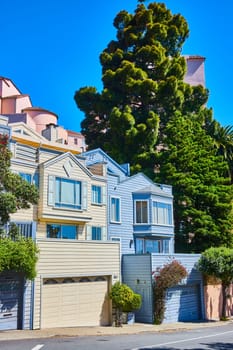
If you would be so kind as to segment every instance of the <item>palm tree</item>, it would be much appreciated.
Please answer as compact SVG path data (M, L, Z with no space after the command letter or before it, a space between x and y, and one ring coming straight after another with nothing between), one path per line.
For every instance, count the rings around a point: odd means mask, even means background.
M229 171L229 176L231 177L231 181L233 184L233 127L232 125L222 126L220 123L213 119L207 123L206 122L205 128L208 134L213 138L214 142L214 146L216 147L217 153L218 154L223 156L224 158L228 163Z

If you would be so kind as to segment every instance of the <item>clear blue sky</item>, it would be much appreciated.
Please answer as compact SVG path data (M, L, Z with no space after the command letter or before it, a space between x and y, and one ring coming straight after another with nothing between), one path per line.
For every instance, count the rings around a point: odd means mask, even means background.
M75 91L84 86L96 86L98 90L102 90L101 75L101 67L99 61L99 55L111 40L115 38L116 31L112 24L115 16L122 9L132 12L136 8L137 0L41 0L37 1L29 0L1 1L1 26L0 75L12 79L21 92L30 95L33 106L38 106L50 110L59 116L58 123L68 129L80 131L80 123L84 116L77 108L73 98ZM183 54L200 55L206 57L205 67L206 85L210 92L208 106L213 108L215 118L223 125L233 125L232 83L233 79L233 31L232 22L233 0L226 0L222 2L210 0L164 0L165 5L174 13L181 13L187 20L190 30L190 35L183 48Z

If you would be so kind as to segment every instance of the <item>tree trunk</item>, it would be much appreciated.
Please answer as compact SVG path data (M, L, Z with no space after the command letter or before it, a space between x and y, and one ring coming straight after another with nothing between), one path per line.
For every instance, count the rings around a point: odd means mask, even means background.
M224 283L222 283L222 317L224 320L227 316L227 293L229 285Z

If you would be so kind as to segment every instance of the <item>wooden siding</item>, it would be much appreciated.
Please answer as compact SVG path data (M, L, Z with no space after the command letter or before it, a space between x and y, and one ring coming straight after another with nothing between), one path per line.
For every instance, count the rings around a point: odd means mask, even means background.
M188 275L187 278L182 281L183 284L197 282L197 281L202 282L202 274L195 268L195 264L196 264L200 257L200 255L198 254L176 254L172 255L168 254L154 254L151 254L152 271L155 271L157 267L160 267L172 261L172 260L176 260L180 262L186 269L188 271Z
M17 212L11 215L11 220L14 221L30 221L37 220L37 206L35 206L31 205L29 209L21 209L17 211ZM32 175L32 178L35 174L37 169L37 165L36 164L33 166L29 165L25 162L20 164L21 163L15 163L13 159L11 169L13 172L18 173L20 172L30 174Z
M121 223L113 224L110 220L110 213L108 213L109 227L109 238L116 236L121 238L121 246L122 254L131 254L135 252L134 244L130 243L133 241L134 243L134 233L141 233L142 236L149 233L158 234L158 237L164 236L165 237L174 237L174 231L173 226L150 225L146 225L143 230L142 225L134 225L134 205L132 192L139 190L147 186L151 181L141 174L137 174L120 183L117 182L117 177L113 175L108 175L108 193L109 201L111 196L121 197ZM172 204L172 197L164 197L164 202ZM159 196L158 198L162 200L163 197Z
M142 295L142 307L136 311L136 322L139 318L140 322L151 323L153 322L153 294L152 287L151 264L151 257L148 253L148 255L122 255L122 276L123 282L130 286L135 292Z
M33 282L28 280L25 282L24 291L23 310L23 320L22 329L32 329L32 317L33 293Z
M40 252L39 260L37 266L37 276L35 280L34 318L33 328L36 329L40 328L41 289L42 278L47 277L66 277L103 275L111 277L111 282L114 283L120 278L120 259L119 244L111 242L78 241L60 240L52 240L38 239L37 242Z
M122 260L122 280L127 284L136 292L144 294L142 308L136 312L136 321L141 322L146 322L150 323L153 322L153 305L152 282L152 273L158 268L160 268L174 259L180 262L188 271L188 275L177 288L179 289L183 286L197 286L198 293L200 290L200 318L205 319L204 299L204 295L202 275L195 267L196 263L201 256L197 254L163 254L136 255L123 255ZM150 286L150 295L146 290L146 285ZM174 311L179 308L174 307ZM173 315L174 318L177 315Z
M107 225L107 217L106 219L107 212L106 205L91 205L91 185L96 185L106 187L106 183L103 178L98 179L94 178L91 178L89 174L84 171L83 168L78 165L72 160L71 161L73 167L69 178L66 172L64 166L69 158L67 157L53 163L49 166L44 168L41 167L40 174L41 183L40 190L40 202L38 210L39 219L48 222L52 222L64 220L64 222L88 223L91 219L91 224L92 226L96 225L105 226ZM48 179L50 175L58 176L63 178L67 178L87 183L87 210L76 210L60 208L56 208L48 205Z

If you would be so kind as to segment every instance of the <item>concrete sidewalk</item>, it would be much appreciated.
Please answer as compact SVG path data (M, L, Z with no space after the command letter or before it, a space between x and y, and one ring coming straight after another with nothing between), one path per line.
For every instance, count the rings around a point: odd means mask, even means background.
M204 327L223 326L230 323L233 325L233 319L226 321L195 322L191 323L181 322L170 324L155 325L147 324L137 323L130 325L125 324L123 327L116 327L112 326L106 327L84 327L62 328L52 328L40 330L18 330L0 331L0 341L14 340L27 339L48 338L55 337L68 337L91 336L111 335L136 334L148 332L150 333L159 332L170 332L180 330L188 330L200 328Z

